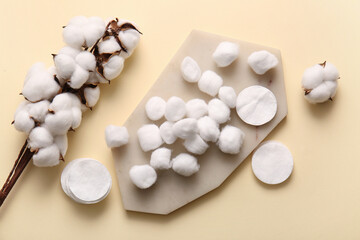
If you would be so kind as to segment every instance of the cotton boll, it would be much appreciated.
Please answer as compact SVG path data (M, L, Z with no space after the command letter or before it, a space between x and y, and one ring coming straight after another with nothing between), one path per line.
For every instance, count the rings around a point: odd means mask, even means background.
M226 86L220 87L218 95L221 101L222 101L230 108L235 108L236 104L236 100L237 96L234 89L232 87Z
M216 95L217 95L219 90L223 83L223 80L219 75L212 71L208 70L201 75L199 82L198 80L198 86L200 90L201 91L206 93L214 97Z
M75 107L80 108L81 104L80 100L79 99L75 94L71 93L62 93L55 96L55 97L49 106L49 110L50 109L56 112L64 110L69 110L73 107Z
M27 111L23 110L17 112L14 117L14 125L15 129L21 132L29 133L33 128L34 128L35 124L34 120L32 119Z
M108 147L111 148L119 147L124 145L128 143L129 141L129 134L126 127L122 127L113 125L108 125L105 130L105 139Z
M110 58L109 61L104 64L104 77L108 80L112 80L119 76L123 68L124 64L124 58L120 56L115 55Z
M166 104L165 113L165 118L169 121L177 121L181 119L185 116L186 112L186 105L184 101L181 98L174 96L170 98L169 98Z
M60 89L60 87L56 82L53 77L49 72L45 71L34 74L25 83L23 87L22 94L27 100L31 102L35 102L46 99L49 99L56 95Z
M76 63L73 57L65 54L59 54L55 56L54 61L57 71L57 76L64 79L69 79L72 75L74 72L76 68Z
M243 143L245 135L240 129L229 125L226 125L222 130L219 137L218 144L220 150L225 153L232 154L238 154Z
M84 45L85 41L85 36L84 38L83 30L81 26L73 25L67 25L63 30L63 39L66 44L72 47L76 48L80 48Z
M119 33L119 38L122 43L126 49L126 52L124 51L121 52L121 55L125 58L130 57L132 54L137 45L140 39L140 33L137 31L133 29L127 29L129 30L121 31Z
M263 51L257 51L252 53L248 58L248 63L255 73L261 75L278 65L278 60L276 56L265 50L261 50Z
M330 93L330 98L333 98L335 96L338 84L337 81L325 81L324 83L327 87Z
M197 161L197 159L193 156L189 154L185 153L181 153L172 160L172 169L177 173L183 176L188 177L194 174L199 171L200 167L200 166Z
M175 123L174 124L172 129L174 135L182 139L186 139L194 135L198 131L197 120L192 118L187 118L178 121Z
M110 36L109 38L103 41L98 44L100 54L105 53L113 53L121 50L121 48L117 41L116 40L114 36Z
M36 103L31 103L27 105L27 109L30 116L30 117L39 122L43 122L45 118L45 117L48 113L48 110L50 103L48 100L44 100Z
M88 80L89 76L89 71L88 71L84 69L78 65L77 65L74 72L73 73L71 77L69 82L68 83L70 87L74 89L78 89L82 87L84 83Z
M74 48L69 46L64 46L66 47L61 48L58 53L58 55L59 55L63 54L68 56L72 58L73 59L75 59L77 55L81 52L78 48Z
M54 142L57 146L59 150L62 157L64 157L66 154L68 147L68 139L66 134L62 135L59 135L54 137Z
M220 100L216 98L214 99L213 99L209 102L208 107L209 117L216 121L217 123L221 124L227 122L230 118L230 110L228 106L223 102Z
M198 82L200 78L201 74L201 70L199 66L196 61L192 58L188 56L184 58L181 64L181 71L183 79L191 83Z
M82 68L88 71L95 71L96 63L96 61L95 56L91 53L87 51L82 51L76 56L75 60L78 65Z
M167 148L159 148L152 152L150 161L150 165L155 169L161 170L165 170L170 169L172 165L171 162L171 150Z
M199 133L202 139L206 141L216 142L218 140L220 133L219 126L217 122L211 118L207 116L204 116L198 120L198 127Z
M94 88L92 87L88 87L84 89L84 95L86 102L86 106L92 108L90 107L94 107L98 101L100 96L100 90L99 86L98 86Z
M185 140L183 144L187 151L194 154L201 155L204 153L205 153L209 146L198 134L195 134Z
M186 114L188 117L197 119L208 114L208 106L204 100L200 99L191 99L193 100L189 100L186 104Z
M160 129L160 134L163 140L166 144L172 144L176 141L177 137L174 135L173 131L173 127L174 123L167 121L160 126L159 131Z
M24 81L24 85L33 75L46 71L46 68L45 64L41 62L36 62L38 63L33 64L28 71Z
M315 65L306 69L302 77L302 87L305 89L310 89L308 90L315 88L323 82L324 78L324 68L318 64Z
M223 41L225 42L221 42L217 47L212 56L218 67L225 67L229 66L232 62L236 60L239 54L239 45L231 42Z
M145 110L148 118L151 120L155 121L161 119L164 115L165 114L166 102L160 97L156 96L149 99L145 106Z
M81 108L78 108L74 107L71 109L72 117L72 121L71 128L74 129L78 128L80 126L82 118L82 113Z
M337 69L333 64L329 62L325 62L324 71L324 81L337 81L339 78L339 73Z
M86 46L89 47L93 46L96 42L96 41L102 37L105 31L105 26L103 21L101 25L98 24L100 23L93 22L89 22L89 23L83 26L83 32L85 40Z
M59 164L60 154L59 149L56 144L53 144L49 146L44 148L40 148L38 152L33 156L33 164L38 167L51 167L55 166Z
M157 175L155 170L149 165L135 165L130 169L129 174L131 180L138 188L142 189L146 189L150 187L155 183L157 179Z
M50 146L53 142L54 140L52 135L47 128L43 127L34 127L36 128L32 129L29 135L28 141L31 148L35 149L44 148Z
M67 111L65 110L57 112L54 114L48 114L45 119L45 125L53 135L65 135L73 124L73 117L71 109Z
M309 94L305 95L305 98L311 103L321 103L326 101L330 99L333 94L330 91L330 90L325 83L322 83L312 90Z
M143 151L145 152L156 149L157 148L163 144L163 141L161 137L159 128L156 125L152 124L147 124L138 129L137 134L140 145Z

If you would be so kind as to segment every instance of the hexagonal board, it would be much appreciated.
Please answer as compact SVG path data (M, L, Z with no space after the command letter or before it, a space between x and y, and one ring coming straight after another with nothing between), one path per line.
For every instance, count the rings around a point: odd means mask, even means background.
M124 124L128 129L130 136L129 144L125 146L112 150L123 204L126 210L158 214L168 214L220 186L224 181L280 122L287 114L287 105L280 51L275 49L225 37L193 30L144 98ZM237 93L250 85L261 85L271 90L277 98L278 104L278 110L273 120L266 124L258 127L247 125L236 115L236 109L232 109L230 122L226 123L239 127L246 135L240 154L232 155L222 153L215 144L211 143L206 153L198 157L200 171L190 177L182 177L171 170L165 171L158 171L158 179L155 185L145 190L138 189L131 181L129 177L129 170L133 165L144 164L149 164L151 152L144 153L141 149L137 137L137 131L143 124L154 123L146 117L145 110L145 104L152 96L159 96L166 100L172 96L177 96L187 101L194 98L200 98L208 101L213 98L201 92L196 84L183 81L180 70L180 64L185 56L189 56L197 61L202 71L213 70L223 77L225 86L232 86ZM247 63L248 57L253 51L266 50L274 54L279 60L278 66L261 76L254 73ZM229 66L224 68L218 68L211 57L218 44L223 41L231 41L239 44L240 53L238 59ZM172 157L186 151L182 145L182 141L178 140L173 145L167 146L173 150ZM155 122L159 127L165 120L164 118Z

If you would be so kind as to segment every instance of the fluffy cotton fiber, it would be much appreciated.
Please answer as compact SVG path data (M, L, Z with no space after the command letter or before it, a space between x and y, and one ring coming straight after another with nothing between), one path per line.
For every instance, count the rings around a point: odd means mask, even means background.
M157 179L157 175L155 170L149 165L135 165L130 169L129 174L131 180L138 188L142 189L146 189L150 187L155 183Z
M200 78L201 75L201 71L199 66L196 61L192 58L188 56L184 58L181 64L181 72L183 79L191 83L198 82Z
M161 125L159 129L160 129L160 134L163 140L166 144L172 144L176 141L177 137L177 136L174 135L173 131L173 127L174 123L172 122L166 121Z
M105 132L105 137L107 145L109 148L113 148L122 146L128 143L129 139L129 134L126 127L122 127L113 125L110 125L106 127Z
M218 123L211 118L207 116L204 116L198 120L198 127L199 133L202 139L206 141L216 142L217 141L220 134L219 126Z
M213 99L208 103L208 107L209 117L216 121L217 123L221 124L227 122L230 118L230 110L228 106L223 102L220 100L216 98L214 99Z
M172 160L172 169L177 173L183 176L188 177L194 174L199 171L200 167L200 166L197 161L197 158L189 154L185 153L182 153L178 155Z
M195 134L185 140L183 144L187 151L189 151L189 152L197 155L201 155L205 153L209 146L198 134Z
M236 60L239 54L239 48L238 44L230 42L224 41L225 42L221 42L217 47L212 56L218 67L225 67L229 66L232 62Z
M192 118L188 118L180 120L173 125L173 134L178 137L182 139L186 139L194 135L198 131L197 120Z
M152 124L147 124L138 129L137 134L140 145L143 151L147 152L148 151L153 150L157 148L163 144L163 141L161 137L159 128L156 125Z
M200 90L201 91L210 95L214 97L215 96L217 95L220 88L223 84L223 80L219 75L212 71L208 70L202 74L202 75L199 81L198 82L198 86Z
M146 104L145 106L145 110L148 118L151 120L155 121L161 119L164 115L165 113L166 103L161 97L155 96L151 98L150 98Z
M169 98L166 104L165 113L165 117L168 121L172 121L174 122L179 120L183 118L186 114L186 105L184 101L181 98L174 96L170 98Z
M191 99L193 100L189 100L186 104L186 114L189 118L193 118L197 119L208 114L208 106L206 102L204 100L200 99Z
M240 129L233 126L227 125L222 130L219 137L218 144L220 150L225 153L232 154L236 154L240 152L240 149L243 143L243 142L245 135Z
M226 86L222 86L219 90L219 91L218 95L220 100L224 102L229 108L235 108L236 104L236 100L237 96L234 89L232 87Z
M248 63L255 73L261 75L265 73L269 70L277 66L278 64L278 60L276 56L265 50L261 50L263 51L257 51L252 53L248 58Z
M151 155L150 164L154 169L162 170L166 170L171 168L172 164L171 163L171 150L167 148L159 148L155 150L154 150Z

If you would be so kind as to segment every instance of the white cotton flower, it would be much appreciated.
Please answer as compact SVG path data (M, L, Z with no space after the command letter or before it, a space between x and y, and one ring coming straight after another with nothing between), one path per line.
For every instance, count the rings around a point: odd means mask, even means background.
M54 137L54 142L57 146L59 150L62 157L64 157L66 154L68 147L68 139L66 134L62 135L59 135Z
M155 121L160 119L164 116L165 112L166 104L165 99L164 101L161 97L155 96L149 99L146 104L145 107L146 114L149 119Z
M66 47L61 48L58 53L57 55L59 55L63 54L68 56L72 58L73 59L75 59L77 55L82 51L78 49L80 48L75 48L68 46L64 46Z
M239 128L233 126L227 125L222 130L219 137L218 144L220 150L225 153L232 154L236 154L240 152L240 149L243 143L245 135Z
M165 113L165 118L169 121L177 121L183 118L186 114L186 105L184 101L180 98L175 96L171 96L173 97L169 98L166 104Z
M25 78L24 83L25 84L33 75L46 71L46 67L44 63L40 62L36 62L38 63L33 64L28 71Z
M99 86L95 86L97 87L86 87L84 90L84 95L86 102L86 106L91 108L95 106L99 99L100 95L100 90Z
M219 95L220 100L224 102L230 108L235 108L236 104L236 100L237 96L234 89L232 87L226 86L222 86L219 90L218 97Z
M198 82L200 78L201 74L201 70L197 62L192 58L188 56L184 58L181 64L181 72L183 79L191 83Z
M159 127L161 137L166 144L172 144L176 141L177 137L174 135L173 128L174 123L172 122L166 121Z
M59 54L54 57L54 63L57 70L57 76L60 78L65 79L69 79L72 75L74 72L76 68L76 64L75 59L71 56L64 54Z
M82 29L80 26L68 25L63 30L63 39L66 44L70 46L75 48L79 48L83 46L85 42L85 39L83 34Z
M73 73L70 78L70 80L68 83L70 87L74 89L78 89L82 87L84 83L88 80L89 76L89 71L88 71L84 69L78 65L77 65L74 72Z
M163 144L163 141L161 137L159 128L156 125L152 124L147 124L138 129L137 134L140 145L143 151L145 152L156 149L157 148Z
M75 94L71 93L62 93L55 96L55 97L49 106L49 109L54 111L55 112L56 112L64 110L69 110L74 107L79 108L81 107L81 103L79 99Z
M217 95L219 90L223 83L223 79L219 75L212 71L208 70L201 75L199 82L198 80L198 86L200 90L201 91L210 95L214 97L215 96Z
M230 108L222 101L216 98L213 98L208 104L208 109L209 117L216 121L217 123L221 124L226 122L230 120Z
M212 142L216 142L218 139L220 134L219 125L217 122L208 116L204 116L198 120L198 126L199 134L203 140Z
M127 58L131 56L134 50L137 46L140 39L140 33L137 31L133 29L127 29L129 30L121 31L119 33L119 38L122 43L126 49L126 53L125 51L121 51L121 53L120 53L122 57Z
M197 158L189 154L185 153L182 153L178 155L172 160L172 169L177 173L183 176L188 177L194 174L199 171L200 167L200 166L197 161Z
M33 156L33 164L38 167L52 167L58 165L60 161L60 154L59 149L56 144L53 144L47 147L41 148L40 148L38 152Z
M29 144L32 149L36 149L43 148L50 146L53 142L54 141L53 136L49 131L47 128L40 126L41 127L36 127L33 129L31 131L29 135L28 140Z
M269 70L276 67L278 64L278 60L276 56L265 50L260 50L262 51L257 51L252 53L248 58L248 63L255 73L262 75L268 71Z
M206 102L202 99L190 99L186 104L186 115L191 118L199 119L199 118L208 114L208 106Z
M149 165L135 165L130 169L129 174L131 180L138 188L142 189L146 189L150 187L155 183L157 179L157 175L155 170Z
M48 114L45 119L45 125L53 135L65 135L71 127L73 123L73 115L71 110L65 110L57 112L54 114Z
M162 170L166 170L171 168L172 165L171 160L171 150L167 148L159 148L155 150L154 150L151 155L150 164L154 169Z
M108 147L111 148L119 147L124 145L128 143L129 141L129 134L126 127L122 127L113 125L108 125L105 130L105 139Z
M76 56L75 60L78 65L82 68L88 71L95 71L96 63L96 61L95 56L91 53L87 51L82 51Z
M186 139L192 136L198 132L197 120L192 118L187 118L179 120L175 123L174 124L172 128L173 134L179 138L184 139Z
M114 56L113 56L103 65L104 69L103 73L104 77L108 80L112 80L119 76L120 72L121 73L124 66L124 58L120 56L116 55Z
M108 39L104 40L98 44L99 49L99 53L101 54L106 53L113 53L121 50L121 48L119 44L116 40L114 36L110 36Z
M105 31L105 24L103 21L99 22L93 21L94 22L89 21L89 23L83 26L83 32L85 40L85 46L90 47L94 45L98 39L100 39L103 35Z
M232 62L236 60L239 54L239 45L237 44L232 42L224 41L219 44L214 52L212 56L214 60L218 67L225 67L229 66Z
M20 110L22 111L17 111L17 112L14 117L14 125L15 129L21 132L29 133L34 127L35 125L35 123L34 121L30 116L27 110Z
M205 153L209 146L198 134L195 134L185 140L183 144L186 150L191 153L198 155L201 155Z
M45 118L45 117L48 113L48 110L50 103L48 100L44 100L36 103L31 103L27 105L27 110L29 114L29 116L38 122L43 122Z

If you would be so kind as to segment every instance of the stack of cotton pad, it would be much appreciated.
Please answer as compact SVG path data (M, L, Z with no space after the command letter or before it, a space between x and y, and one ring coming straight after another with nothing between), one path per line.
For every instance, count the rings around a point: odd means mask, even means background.
M106 197L110 191L112 184L111 176L105 166L98 161L93 159L87 158L82 158L71 161L64 169L61 176L61 184L64 192L71 198L75 201L79 203L86 204L93 204L101 201L106 198Z

